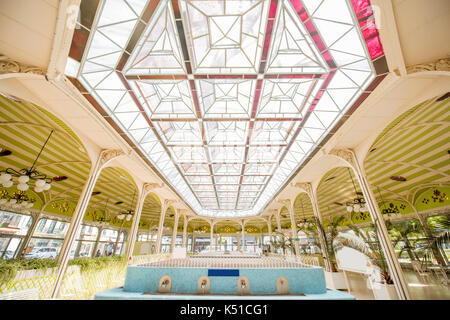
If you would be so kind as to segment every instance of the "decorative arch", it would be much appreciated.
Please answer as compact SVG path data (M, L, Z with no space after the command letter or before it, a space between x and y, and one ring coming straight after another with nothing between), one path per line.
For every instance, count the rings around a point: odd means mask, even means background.
M77 202L83 187L88 177L91 166L91 158L81 140L67 124L52 113L42 107L22 99L10 99L0 93L0 149L10 150L12 154L0 156L0 170L11 168L17 171L26 168L30 168L34 162L35 169L53 179L50 190L37 193L33 192L34 180L27 183L30 187L24 194L36 199L32 209L37 210L50 210L50 212L65 216L72 215L70 203ZM12 188L3 188L0 184L0 192L4 194L11 191L16 192L16 182ZM36 162L35 161L47 138L48 142ZM61 206L59 210L53 210L52 203L56 205L57 201Z
M434 188L444 188L442 184L448 184L450 176L450 164L448 160L448 142L450 138L450 97L441 95L421 102L404 112L385 127L372 144L364 160L364 165L368 180L378 203L386 203L401 200L409 204L413 204L417 211L421 211L433 208L433 205L423 203L419 199L423 193ZM446 205L445 201L435 205L438 207L442 204Z
M328 171L322 178L317 188L317 198L319 210L322 216L324 226L325 226L336 217L343 216L347 217L344 224L350 223L354 217L361 217L356 221L366 221L367 217L370 219L370 215L367 211L363 212L347 212L346 208L346 204L353 201L356 198L362 198L362 192L357 179L352 169L348 167L337 167Z

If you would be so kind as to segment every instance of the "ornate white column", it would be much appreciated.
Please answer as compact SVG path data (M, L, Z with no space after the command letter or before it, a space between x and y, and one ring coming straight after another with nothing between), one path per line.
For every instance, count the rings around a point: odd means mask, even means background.
M289 199L283 199L278 201L287 207L289 212L290 217L292 234L292 238L294 242L295 254L297 256L300 254L299 241L295 241L294 239L298 237L297 232L296 224L295 222L294 213L293 202Z
M245 251L244 250L246 249L245 238L245 220L242 220L241 226L242 226L241 236L242 238L242 245L241 250Z
M102 169L113 159L124 154L121 150L102 150L92 166L87 180L84 186L71 220L66 236L63 242L61 250L58 257L58 274L52 294L52 299L57 298L64 275L66 270L70 255L70 251L72 247L79 229L90 200L94 187Z
M135 212L133 216L133 220L129 235L128 242L127 240L126 256L131 259L136 241L139 225L141 215L144 203L147 196L154 188L160 187L160 185L155 183L144 183L139 197L136 206Z
M213 243L214 225L214 221L211 220L210 223L210 252L214 251L213 250L213 246L214 248Z
M282 231L280 219L280 213L277 209L275 214L277 225L277 231L280 233L282 233ZM280 239L280 235L276 235L275 237L277 240L278 243L278 240L282 240Z
M158 231L156 243L156 253L160 253L161 251L161 244L163 233L163 228L164 220L167 208L173 203L175 203L175 200L171 200L165 199L162 203L161 207L161 211L158 229Z
M183 231L183 235L182 246L185 248L187 248L187 230L188 220L188 216L186 215L184 215L184 220Z
M272 228L270 216L267 220L268 228L268 233L270 242L269 243L270 252L273 252L273 247L272 243L273 239L272 234Z
M366 174L362 164L360 164L354 152L349 149L332 149L329 153L343 160L352 168L359 183L370 214L378 232L378 235L383 252L386 258L390 273L393 279L396 290L400 299L405 300L411 299L409 292L408 285L405 279L399 262L397 258L388 233L384 220L377 204L376 199L370 188Z
M175 247L176 240L178 228L178 223L180 214L179 209L176 209L175 216L174 224L172 233L172 237L170 251L172 254Z
M295 184L295 188L296 187L304 190L309 197L312 205L314 215L317 220L323 226L322 219L317 200L316 190L314 190L311 183L307 182L305 183L299 183ZM323 257L325 262L325 269L330 272L332 271L330 259L328 252L325 236L317 225L317 229L319 236L319 240Z

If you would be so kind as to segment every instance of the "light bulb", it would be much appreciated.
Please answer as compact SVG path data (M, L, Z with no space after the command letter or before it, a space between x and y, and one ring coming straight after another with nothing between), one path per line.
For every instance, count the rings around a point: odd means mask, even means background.
M0 204L4 204L9 201L6 199L0 199Z
M30 179L29 176L25 175L23 175L19 177L18 180L19 184L26 184L29 180Z
M126 217L126 221L130 221L132 217L133 216L129 215Z
M7 180L9 181L3 182L3 186L6 188L8 188L12 186L13 185L13 181L11 180Z
M43 190L47 191L48 190L51 188L51 184L47 183L45 183L43 187Z
M20 204L16 203L12 205L13 208L17 208L16 209L20 207Z
M349 213L353 211L353 207L349 205L348 207L347 205L347 212L349 212Z
M43 191L43 189L39 187L36 186L34 189L35 192L39 193Z
M359 204L354 204L354 206L353 207L355 212L359 212L361 207Z
M124 217L124 214L121 214L117 216L121 221Z
M17 189L21 191L25 191L29 189L29 185L25 183L20 183L17 185Z
M33 202L29 202L27 205L27 208L31 208L35 205L34 204Z
M36 181L35 186L41 188L46 184L45 180L40 179Z
M11 180L11 175L7 173L2 173L0 176L0 183L3 183L8 181Z

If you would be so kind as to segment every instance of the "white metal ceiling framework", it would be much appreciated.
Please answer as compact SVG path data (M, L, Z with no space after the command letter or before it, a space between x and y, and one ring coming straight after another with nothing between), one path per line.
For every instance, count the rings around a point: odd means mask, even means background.
M142 0L100 1L81 60L69 59L66 74L76 79L191 207L199 215L222 217L241 217L259 214L281 188L318 146L350 107L363 96L377 75L373 62L383 54L368 0L244 0L240 1Z

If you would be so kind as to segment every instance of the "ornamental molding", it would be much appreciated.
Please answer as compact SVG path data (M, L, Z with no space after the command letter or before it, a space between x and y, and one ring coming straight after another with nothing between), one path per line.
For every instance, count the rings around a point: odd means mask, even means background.
M285 207L286 205L289 209L289 207L291 203L290 199L278 199L277 202L284 205Z
M189 210L187 209L178 209L177 211L181 214L186 216L187 212L189 212Z
M21 63L13 60L5 56L0 54L0 74L19 73L25 73L41 75L45 75L47 73L38 67Z
M107 150L103 150L100 157L100 163L102 167L112 160L120 156L125 154L123 151L114 149L111 149Z
M311 183L307 182L305 183L296 183L295 182L294 187L302 189L309 195L313 194L312 193L312 187Z
M447 58L443 58L430 63L413 65L414 66L407 66L406 69L407 74L417 73L417 72L438 71L450 72L450 59L448 56Z
M355 167L355 163L354 161L353 154L350 150L342 149L333 149L328 153L331 155L333 155L345 161L351 165L351 166Z
M165 206L168 207L177 202L176 200L169 199L165 199L164 202Z
M160 184L156 183L144 183L143 188L145 194L151 193L150 192L154 189L163 187Z

